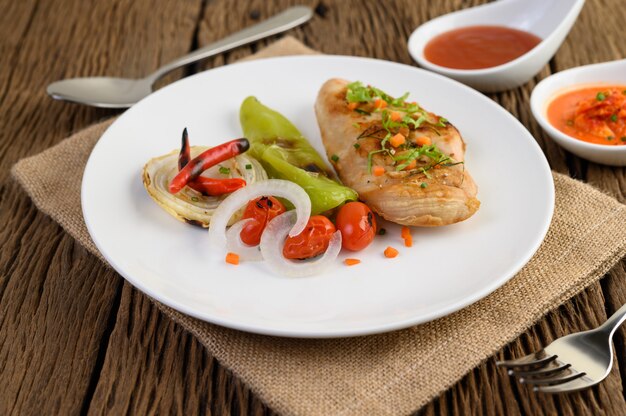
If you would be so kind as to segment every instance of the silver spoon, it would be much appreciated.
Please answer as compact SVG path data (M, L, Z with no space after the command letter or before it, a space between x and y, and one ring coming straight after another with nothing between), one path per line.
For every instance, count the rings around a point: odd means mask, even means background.
M51 83L47 88L47 93L53 98L97 107L112 108L128 108L151 93L154 83L159 79L171 71L243 45L283 32L308 21L313 15L311 8L304 6L294 6L262 22L230 35L218 41L192 52L165 65L143 79L132 79L105 77L72 78Z

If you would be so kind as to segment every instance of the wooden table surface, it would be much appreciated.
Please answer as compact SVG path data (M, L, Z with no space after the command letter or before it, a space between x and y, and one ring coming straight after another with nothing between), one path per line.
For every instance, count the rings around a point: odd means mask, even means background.
M45 86L52 81L73 76L106 75L138 77L183 54L269 16L292 4L303 3L313 6L317 13L311 23L289 32L309 46L326 53L366 56L413 64L405 46L408 35L418 24L444 13L481 3L477 0L418 1L338 0L282 0L278 1L186 0L182 1L116 0L105 1L63 0L0 0L0 164L0 414L148 414L273 414L246 387L229 373L190 335L161 314L143 295L89 254L50 219L39 212L9 175L9 168L19 159L53 146L73 132L119 112L56 102L45 95ZM593 184L624 202L626 198L626 170L591 164L562 150L542 132L530 114L528 102L533 86L551 73L584 64L626 57L626 10L623 0L588 0L573 30L557 54L533 81L518 89L490 96L514 115L531 131L554 169ZM512 382L490 359L419 412L428 415L539 414L626 415L626 400L622 380L626 378L625 331L618 331L614 344L618 357L610 376L600 385L587 391L558 396L539 396ZM626 261L620 262L606 277L548 316L499 353L499 357L521 356L564 334L594 327L626 301ZM170 81L191 72L232 62L276 39L272 39L227 53L169 77Z

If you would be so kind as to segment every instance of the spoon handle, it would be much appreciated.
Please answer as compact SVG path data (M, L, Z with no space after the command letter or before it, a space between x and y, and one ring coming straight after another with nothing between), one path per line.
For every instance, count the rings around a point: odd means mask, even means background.
M165 65L146 77L152 83L173 70L207 58L237 47L246 44L283 32L308 21L313 15L311 8L304 6L294 6L262 22L232 34L218 41L196 50Z

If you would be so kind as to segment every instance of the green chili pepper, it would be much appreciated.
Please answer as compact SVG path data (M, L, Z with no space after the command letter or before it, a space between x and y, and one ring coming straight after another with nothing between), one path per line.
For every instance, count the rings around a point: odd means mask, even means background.
M359 196L354 190L340 184L334 173L307 140L290 121L279 113L263 105L254 97L247 97L240 107L240 120L244 135L250 142L249 154L259 160L271 178L285 179L300 185L307 193L311 199L313 215L332 210L347 201L356 200Z

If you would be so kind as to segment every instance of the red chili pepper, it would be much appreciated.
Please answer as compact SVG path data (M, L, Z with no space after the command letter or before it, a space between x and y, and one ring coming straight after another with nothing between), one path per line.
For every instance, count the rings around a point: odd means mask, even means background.
M207 150L188 162L181 171L174 177L169 186L170 193L174 194L178 192L190 182L197 178L207 169L217 164L240 154L249 149L249 141L245 138L241 138L230 141Z
M187 165L191 158L190 153L190 149L188 137L188 133L186 128L184 128L182 136L182 141L181 148L178 159L178 170L181 170Z
M210 178L201 176L186 185L191 188L205 195L212 196L218 196L233 192L247 185L246 182L243 178Z

